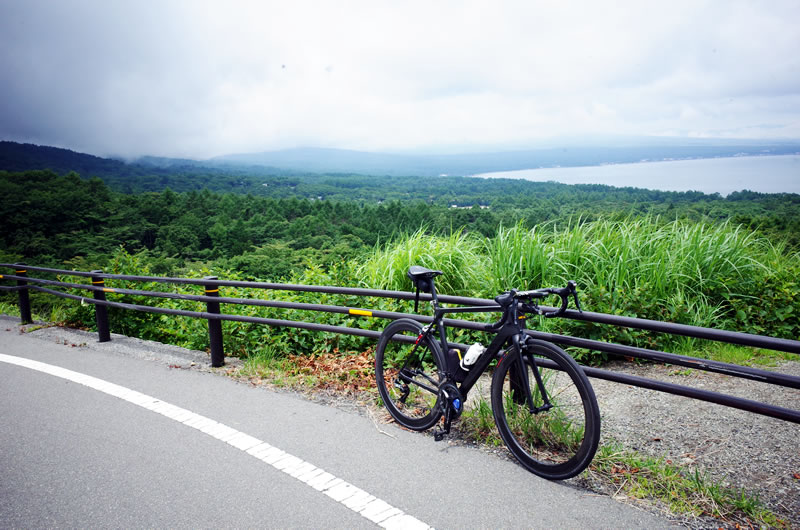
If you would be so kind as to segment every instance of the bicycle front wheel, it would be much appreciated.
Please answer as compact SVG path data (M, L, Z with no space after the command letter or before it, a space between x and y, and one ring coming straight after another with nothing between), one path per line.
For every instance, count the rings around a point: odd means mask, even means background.
M443 379L443 359L438 344L429 337L418 339L422 333L422 326L416 321L409 319L399 319L388 325L381 334L375 354L375 376L380 396L385 406L396 422L405 427L415 430L425 430L434 425L442 416L438 388Z
M493 375L491 391L493 415L502 439L511 452L526 469L547 479L560 480L576 476L588 466L596 452L600 433L600 415L594 392L586 376L571 356L553 344L541 340L528 339L519 352L509 350L499 363Z

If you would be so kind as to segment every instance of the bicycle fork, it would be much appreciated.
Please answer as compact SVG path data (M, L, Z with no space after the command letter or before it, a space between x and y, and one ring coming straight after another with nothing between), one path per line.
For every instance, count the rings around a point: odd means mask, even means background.
M538 407L535 406L527 371L528 367L526 366L523 349L520 343L519 335L515 335L512 339L513 346L518 354L516 358L516 367L512 367L511 382L512 397L515 403L527 405L530 413L535 414L549 410L553 407L548 395L537 364L535 359L532 355L528 357L530 362L530 369L532 370L538 391L542 399L542 405Z

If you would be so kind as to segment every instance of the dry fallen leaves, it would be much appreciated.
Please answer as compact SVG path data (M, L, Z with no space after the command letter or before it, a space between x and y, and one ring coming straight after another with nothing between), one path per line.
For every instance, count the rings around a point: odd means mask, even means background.
M309 376L314 377L314 386L321 388L349 393L356 393L365 391L374 387L374 362L370 350L359 353L340 353L337 349L331 353L308 355L292 355L288 356L290 375Z

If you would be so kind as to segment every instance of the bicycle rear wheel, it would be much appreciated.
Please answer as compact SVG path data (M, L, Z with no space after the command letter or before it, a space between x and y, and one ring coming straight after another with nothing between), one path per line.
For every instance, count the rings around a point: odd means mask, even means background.
M422 331L422 326L416 321L409 319L399 319L388 325L381 334L375 354L375 371L376 381L380 395L387 409L396 422L405 427L415 430L425 430L434 425L442 416L442 412L438 397L438 386L443 380L443 358L436 342L427 337L416 342Z
M511 350L502 358L494 372L491 391L493 415L502 439L511 452L526 469L547 479L560 480L577 475L589 465L596 451L600 433L600 415L594 392L586 376L574 360L565 351L550 343L529 338L518 353ZM539 383L544 386L544 394Z

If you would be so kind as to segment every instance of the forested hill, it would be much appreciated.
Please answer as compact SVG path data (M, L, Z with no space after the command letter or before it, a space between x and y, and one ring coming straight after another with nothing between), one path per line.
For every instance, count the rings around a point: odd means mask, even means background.
M247 271L248 254L282 256L271 260L252 260L261 267L271 262L270 269L249 270L253 274L274 277L296 267L305 260L324 261L375 245L397 235L423 228L436 234L466 229L490 237L500 225L585 222L603 217L658 216L665 220L680 218L701 221L729 221L788 241L793 248L800 248L800 195L737 192L725 197L697 192L668 192L597 185L574 185L506 179L447 176L420 178L342 174L271 174L264 168L203 168L190 161L151 160L135 165L55 148L0 142L0 253L12 260L59 264L77 257L98 264L120 244L132 251L147 251L171 264L189 260L240 260L230 265ZM23 168L49 167L47 171Z
M449 206L468 207L474 205L546 211L554 204L566 205L572 213L590 205L593 213L611 210L646 210L642 203L683 203L720 199L715 195L707 195L697 192L667 192L596 185L569 185L510 179L489 179L453 176L399 178L387 175L331 174L301 173L260 166L231 166L207 167L196 161L177 159L143 158L137 163L101 158L64 149L2 141L0 145L0 171L17 172L46 169L62 176L73 171L85 179L99 177L112 191L128 194L165 191L184 192L206 190L219 193L233 193L276 198L296 198L316 200L357 201L373 204L393 200L417 200ZM729 196L728 201L740 200L744 196L761 201L773 201L777 199L750 193Z
M127 163L120 160L103 158L66 149L5 141L0 141L0 170L15 172L33 170L50 170L62 175L73 171L85 178L100 177L112 190L124 193L136 193L162 191L167 188L180 192L207 189L211 191L262 194L264 179L296 175L296 173L265 167L209 167L192 160L145 158L136 163Z
M732 221L800 248L800 195L767 195L737 192L725 198L697 193L672 193L607 187L497 181L489 190L481 189L480 179L464 178L460 188L451 181L449 193L467 200L480 198L484 206L456 207L440 200L392 200L378 201L322 200L294 195L266 197L196 190L180 193L170 191L124 194L109 189L99 178L83 179L74 171L61 176L52 171L0 172L0 262L25 261L42 265L69 265L84 269L101 267L121 244L131 252L146 252L155 272L166 274L186 262L216 263L255 277L276 279L303 268L308 263L328 263L353 256L397 236L423 229L434 234L448 234L465 230L491 238L501 226L521 225L529 229L546 222L559 226L579 224L601 218L620 219L645 215L669 221L677 218L699 221ZM424 195L444 192L414 183ZM357 180L352 182L354 194L359 191Z
M48 169L63 174L73 171L86 176L104 176L123 173L127 170L125 162L95 156L55 147L19 143L7 141L0 141L0 169L10 171L24 171L34 169Z

